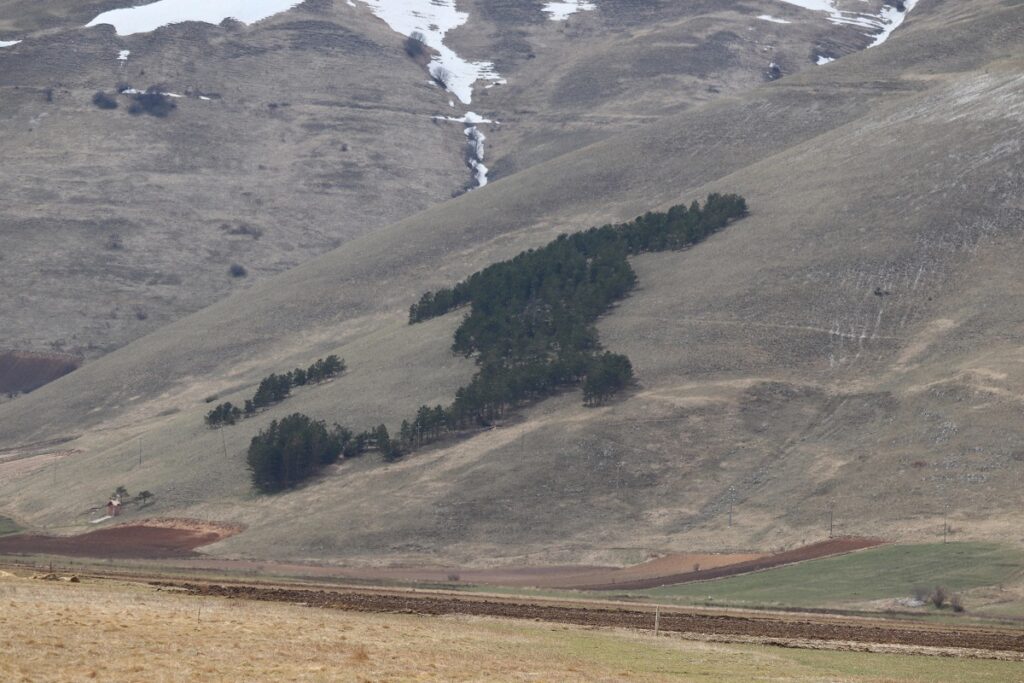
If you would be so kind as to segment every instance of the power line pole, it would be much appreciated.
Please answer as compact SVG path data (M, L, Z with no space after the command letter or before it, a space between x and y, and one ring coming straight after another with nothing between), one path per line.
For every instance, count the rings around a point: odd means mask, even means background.
M733 515L734 493L735 490L734 486L730 486L728 490L728 526L732 528L733 520Z
M138 441L139 451L139 464L141 467L142 463L143 452L142 449L142 440L140 436Z
M830 500L829 505L829 538L832 539L833 538L834 524L834 500Z
M943 544L947 544L948 529L949 527L948 524L949 504L947 501L944 506L943 531Z
M226 446L226 439L223 428L218 431L220 431L222 438L222 446L225 459L229 458Z

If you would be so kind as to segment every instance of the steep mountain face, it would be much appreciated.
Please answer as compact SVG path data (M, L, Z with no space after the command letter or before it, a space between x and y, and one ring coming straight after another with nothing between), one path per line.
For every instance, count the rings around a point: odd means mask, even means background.
M156 513L244 523L248 530L211 549L225 555L323 558L572 561L631 557L650 550L776 547L821 537L831 508L838 531L910 540L935 536L947 512L961 537L1021 540L1013 521L1023 502L1024 433L1019 426L1024 387L1024 314L1018 270L1024 244L1019 163L1024 10L1003 2L953 3L923 0L887 43L743 92L686 107L524 168L482 188L351 240L339 249L234 294L0 408L0 443L18 457L55 450L44 442L62 438L64 457L25 458L0 485L0 511L26 523L63 528L115 485L157 493ZM447 402L474 371L473 363L448 351L460 312L409 327L405 313L422 291L452 284L473 271L570 230L621 220L714 192L740 192L752 214L692 250L636 257L640 287L598 325L604 347L631 356L640 386L613 405L588 409L573 391L528 408L497 428L437 446L390 465L371 455L343 463L301 490L272 497L253 496L243 461L248 440L272 420L296 411L361 428L384 422L393 429L420 405ZM202 425L209 395L239 403L265 374L304 365L331 352L346 358L348 373L221 432Z
M131 9L118 2L0 2L0 133L5 162L0 172L0 250L3 254L0 349L64 352L93 359L231 293L482 183L501 178L580 147L728 94L746 91L768 79L814 67L816 60L859 51L877 37L885 4L855 0L858 21L835 21L835 12L779 0L682 3L611 0L595 4L495 0L397 3L384 0L349 2L279 0L249 4L241 24L209 5L164 1ZM116 90L153 88L170 96L167 116L129 113L136 97ZM403 40L415 30L426 39L426 50L410 57ZM103 109L92 101L102 91L117 108Z

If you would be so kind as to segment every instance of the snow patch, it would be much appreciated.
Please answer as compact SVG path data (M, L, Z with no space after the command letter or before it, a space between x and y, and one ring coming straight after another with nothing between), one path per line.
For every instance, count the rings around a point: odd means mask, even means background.
M879 15L837 9L837 0L778 0L805 9L827 13L829 22L839 25L853 25L871 30L868 35L874 35L875 39L868 47L874 47L885 42L891 35L903 22L908 14L917 5L917 0L904 0L905 11L901 12L894 6L887 4L883 6Z
M760 21L761 20L774 23L783 24L791 24L792 22L788 20L783 19L774 17L766 14L762 14L757 17Z
M13 41L0 41L0 48L9 47L18 44L23 41L19 40L15 40Z
M152 92L164 96L174 98L183 98L183 95L170 92L150 91L145 91L130 87L117 91L121 94L132 95L140 95Z
M464 59L444 44L443 40L447 32L465 24L469 16L468 12L461 12L456 9L455 0L359 0L370 7L374 15L381 19L394 31L407 37L414 33L422 34L424 43L438 53L428 66L431 76L464 103L469 104L472 98L472 87L477 80L496 81L500 79L491 61L472 61Z
M484 142L486 138L482 132L475 126L468 126L464 132L467 137L470 150L470 154L468 164L474 172L474 176L478 187L483 187L487 185L489 169L482 163L484 158L485 151Z
M573 14L583 11L590 11L596 9L596 4L587 0L571 0L567 1L560 1L548 2L543 6L543 11L549 15L549 19L555 21L561 21L566 19Z
M463 123L471 125L481 123L494 123L494 121L482 117L474 112L467 112L463 117L457 117L435 116L434 120L442 120Z
M89 22L86 27L108 24L113 25L118 35L123 36L150 32L167 25L189 21L217 24L230 17L246 24L254 23L297 6L302 0L159 0L149 4L112 10L102 13Z
M477 124L486 123L498 123L473 112L468 112L463 116L459 117L441 116L433 116L434 120L460 123L465 126L464 133L467 138L467 164L472 171L478 188L487 185L489 169L483 163L485 156L485 144L486 137L479 129Z
M884 25L882 31L868 47L869 48L875 47L884 43L892 34L905 20L907 16L914 8L917 4L918 0L905 0L904 5L905 11L901 12L897 8L889 6L883 7L882 14L882 20Z
M816 60L816 64L820 66L833 62L836 58L823 55L819 55Z

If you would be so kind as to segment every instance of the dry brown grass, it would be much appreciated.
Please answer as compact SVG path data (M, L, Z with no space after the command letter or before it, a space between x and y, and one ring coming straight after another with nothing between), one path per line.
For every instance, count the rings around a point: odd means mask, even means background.
M763 680L904 681L951 680L1013 681L1015 663L959 660L842 652L814 652L692 642L634 632L466 617L443 618L389 614L358 614L283 604L200 599L136 584L88 580L79 584L33 580L8 573L0 576L0 681L81 681L85 680L156 681L286 680L291 681L374 681L393 680L462 681L531 680L535 681L690 680L730 681L760 676Z

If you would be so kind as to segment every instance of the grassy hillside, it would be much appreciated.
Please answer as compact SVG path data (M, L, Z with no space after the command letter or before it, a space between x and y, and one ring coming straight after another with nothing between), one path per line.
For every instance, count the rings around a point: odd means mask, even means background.
M947 507L954 539L1021 541L1015 518L1023 502L1024 435L1018 428L1024 386L1019 163L1023 12L1006 4L922 2L896 40L815 70L692 109L557 157L353 241L326 256L253 286L119 350L32 394L0 406L0 445L18 445L66 435L81 452L50 469L0 481L3 508L34 524L69 530L82 523L82 512L118 484L158 495L148 514L197 516L246 524L249 530L209 549L220 554L357 560L550 561L636 560L661 549L774 549L824 537L831 506L838 532L921 542L940 538ZM493 429L386 466L371 458L343 463L301 491L273 497L253 497L244 468L244 447L272 419L296 411L352 426L396 425L422 404L446 403L473 373L473 363L448 352L459 312L408 327L407 308L422 294L566 231L621 220L714 192L740 192L752 215L690 251L636 257L639 288L598 324L603 345L632 359L640 387L609 407L585 408L577 393L552 398ZM208 395L238 403L270 371L304 365L331 352L346 358L348 373L221 433L202 425Z
M20 529L14 521L6 517L0 516L0 535L5 535L18 532Z
M716 603L799 606L816 607L857 603L888 598L910 598L916 589L930 591L939 585L954 593L1002 583L1020 572L1024 556L1018 549L989 543L932 544L884 546L837 557L810 561L766 571L724 579L655 589L642 593L661 599L712 600Z

